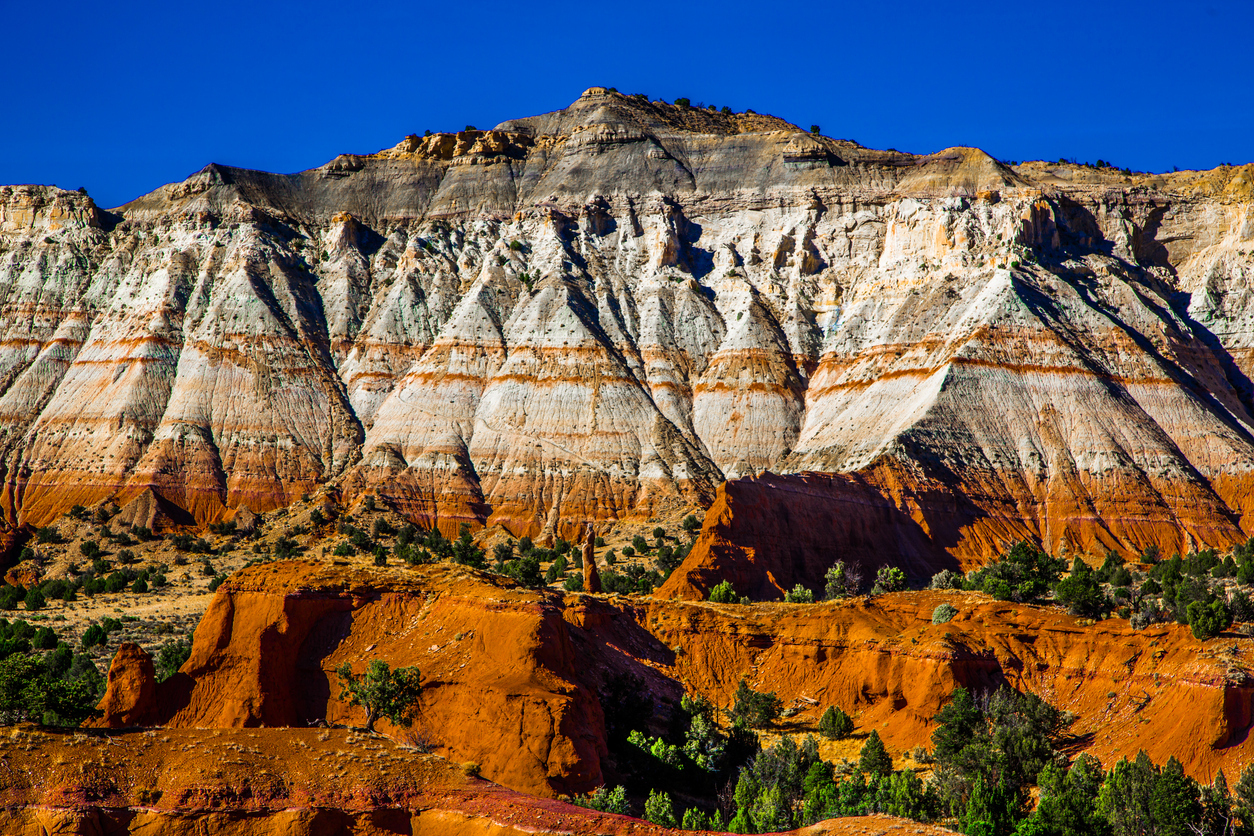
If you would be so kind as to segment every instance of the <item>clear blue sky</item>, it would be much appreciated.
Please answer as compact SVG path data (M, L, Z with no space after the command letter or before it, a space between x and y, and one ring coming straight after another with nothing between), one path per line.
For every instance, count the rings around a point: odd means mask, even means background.
M180 180L211 162L290 173L321 164L341 152L369 152L393 145L407 133L460 129L561 108L593 84L768 113L873 147L928 152L955 145L975 145L1002 159L1102 159L1143 171L1254 162L1254 84L1250 64L1254 0L1017 3L751 2L504 3L490 2L327 3L69 2L6 3L0 9L0 62L5 76L0 115L0 183L36 182L86 188L104 207L120 204L167 182Z

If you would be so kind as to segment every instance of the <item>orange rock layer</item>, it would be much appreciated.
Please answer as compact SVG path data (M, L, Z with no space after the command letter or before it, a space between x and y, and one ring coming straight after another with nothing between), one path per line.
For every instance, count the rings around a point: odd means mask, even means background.
M104 723L203 729L307 726L317 721L357 724L365 718L339 701L335 669L346 662L360 671L373 657L421 668L424 688L414 729L380 727L400 741L418 733L450 760L477 762L488 779L536 795L584 792L614 778L605 742L606 681L621 673L636 676L654 702L660 731L684 692L702 694L719 706L728 706L741 677L801 710L788 721L794 733L813 729L826 705L840 705L854 717L860 735L876 729L894 753L929 744L932 717L956 685L982 690L1004 684L1040 695L1077 716L1069 748L1089 751L1107 762L1143 747L1158 762L1177 756L1190 773L1204 778L1220 768L1236 775L1254 756L1249 730L1254 721L1254 689L1246 643L1200 643L1176 624L1135 632L1118 619L1087 627L1058 609L999 603L977 594L943 592L900 593L837 604L726 605L541 593L516 587L505 579L452 566L429 566L410 571L320 566L295 560L251 567L223 584L196 632L191 659L149 695L144 660L125 657L111 673ZM947 624L932 625L931 611L942 602L954 603L960 614Z

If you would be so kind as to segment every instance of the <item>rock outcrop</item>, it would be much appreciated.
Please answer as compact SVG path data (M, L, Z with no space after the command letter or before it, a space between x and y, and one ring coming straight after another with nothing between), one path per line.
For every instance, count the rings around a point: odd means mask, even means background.
M351 833L355 836L529 836L537 834L572 836L677 836L685 831L661 828L646 821L532 797L465 775L459 766L379 737L340 730L291 729L173 730L71 736L18 728L0 740L0 752L9 768L0 772L0 829L9 836L123 836L322 836ZM828 820L790 833L803 836L941 836L951 831L885 815Z
M46 523L73 505L109 500L209 524L243 505L264 513L332 479L348 492L372 490L417 521L454 535L461 524L503 526L515 535L575 537L585 523L675 517L711 503L722 480L763 474L854 474L832 490L876 493L931 540L904 556L920 566L939 550L967 566L1026 536L1056 551L1224 546L1253 534L1254 376L1254 167L1145 176L1042 162L1008 167L969 147L919 157L808 134L777 118L678 107L592 88L566 109L481 130L410 138L377 154L344 154L306 173L278 175L214 165L106 214L80 194L32 185L0 188L0 496L7 525ZM914 509L949 497L957 508L940 517Z
M297 727L321 723L360 725L365 714L339 701L335 670L345 662L362 667L375 657L421 669L423 691L414 728L378 727L402 741L419 738L454 762L475 761L487 779L540 796L585 792L615 778L604 718L615 710L611 682L626 674L653 705L654 732L665 730L684 693L698 693L727 708L742 677L798 710L788 721L794 729L813 728L826 705L841 705L864 732L874 727L897 754L929 742L933 717L957 685L982 691L1005 684L1043 696L1075 716L1073 745L1109 762L1143 747L1157 763L1176 756L1190 773L1205 778L1221 767L1235 775L1254 753L1254 681L1246 642L1198 642L1183 625L1161 625L1137 631L1118 618L1088 626L1056 608L997 602L979 594L955 592L898 593L840 603L728 605L658 599L632 600L525 590L500 577L445 564L408 570L337 567L294 561L251 566L223 584L196 633L191 657L180 672L156 687L152 711L142 704L146 686L121 673L143 666L114 663L103 723L129 726L132 716L173 729ZM932 611L946 601L960 613L947 624L932 624Z
M596 535L590 528L584 542L581 555L583 567L583 592L591 594L597 594L602 592L602 584L595 557L595 545Z

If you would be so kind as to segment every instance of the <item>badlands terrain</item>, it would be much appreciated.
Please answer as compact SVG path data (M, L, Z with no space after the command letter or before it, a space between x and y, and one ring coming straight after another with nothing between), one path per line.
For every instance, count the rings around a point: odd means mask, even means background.
M67 676L103 691L98 712L79 728L16 724L0 733L0 831L26 834L659 833L670 827L886 834L965 832L1010 833L1000 822L979 831L972 799L1010 787L958 786L937 748L944 710L964 688L992 718L998 687L1036 696L1060 712L1047 735L1056 761L1090 756L1107 769L1139 752L1211 790L1221 772L1233 786L1254 757L1246 543L1254 533L1254 165L1155 175L1073 162L1009 164L962 146L924 155L870 149L761 114L662 102L593 87L564 110L451 133L413 135L378 153L341 153L319 168L286 176L214 165L115 209L52 186L0 186L0 530L9 639L74 660ZM939 787L962 805L805 807L781 818L738 770L779 758L805 767L807 797L819 798L824 768L847 788L881 742L893 781ZM360 672L374 658L422 672L412 725L381 719L376 733L340 690L342 664ZM1093 597L985 583L1021 540L1041 546L1075 585L1102 566ZM729 714L746 688L778 699L774 714L748 731ZM709 721L722 754L675 749ZM852 729L829 735L820 722L829 706L847 711ZM1208 631L1191 604L1223 607L1227 620ZM1052 791L1015 785L1024 813ZM666 778L671 820L650 804ZM618 785L628 793L622 810L603 798Z

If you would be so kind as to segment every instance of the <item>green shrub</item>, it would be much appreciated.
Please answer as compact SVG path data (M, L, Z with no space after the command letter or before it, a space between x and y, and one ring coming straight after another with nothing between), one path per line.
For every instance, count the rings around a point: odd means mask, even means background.
M1226 605L1221 601L1216 600L1207 605L1195 600L1187 605L1187 618L1188 624L1195 638L1204 641L1216 637L1232 624L1232 616Z
M367 713L366 730L373 733L376 720L384 717L396 725L411 726L416 709L416 704L421 692L419 669L415 667L399 668L393 671L386 662L377 659L372 661L361 676L352 673L351 665L346 662L337 671L341 687L340 700L362 707Z
M83 648L88 648L96 646L104 646L107 642L108 637L106 631L98 624L91 624L85 631L81 640Z
M647 820L661 827L675 828L679 825L674 814L672 801L669 793L651 790L644 807L644 815Z
M573 802L579 806L600 811L622 815L629 815L629 809L624 786L618 785L611 791L604 786L600 787L591 794L582 799L577 799Z
M29 611L36 611L41 609L45 606L46 600L44 595L38 587L33 587L27 591L24 598L25 608Z
M164 681L175 674L190 657L191 645L187 640L180 640L165 643L159 650L155 661L156 677L158 682Z
M819 731L823 736L833 740L846 738L851 734L854 728L854 724L851 717L840 708L835 706L829 706L822 716L819 722Z
M739 597L728 580L723 580L714 586L709 593L708 601L726 604L739 602Z
M34 648L48 650L56 648L59 642L56 633L49 628L40 626L36 631L32 644Z
M742 678L735 693L729 715L733 722L740 722L751 728L764 728L780 716L782 709L782 702L774 692L756 692L748 685L746 680Z
M947 602L941 604L934 609L932 616L932 624L942 624L947 623L953 619L958 613L958 609L951 604Z
M873 594L899 591L905 588L906 580L904 572L896 567L884 566L879 568L873 590Z
M785 594L785 601L788 603L814 603L814 595L811 590L798 583L790 591Z

